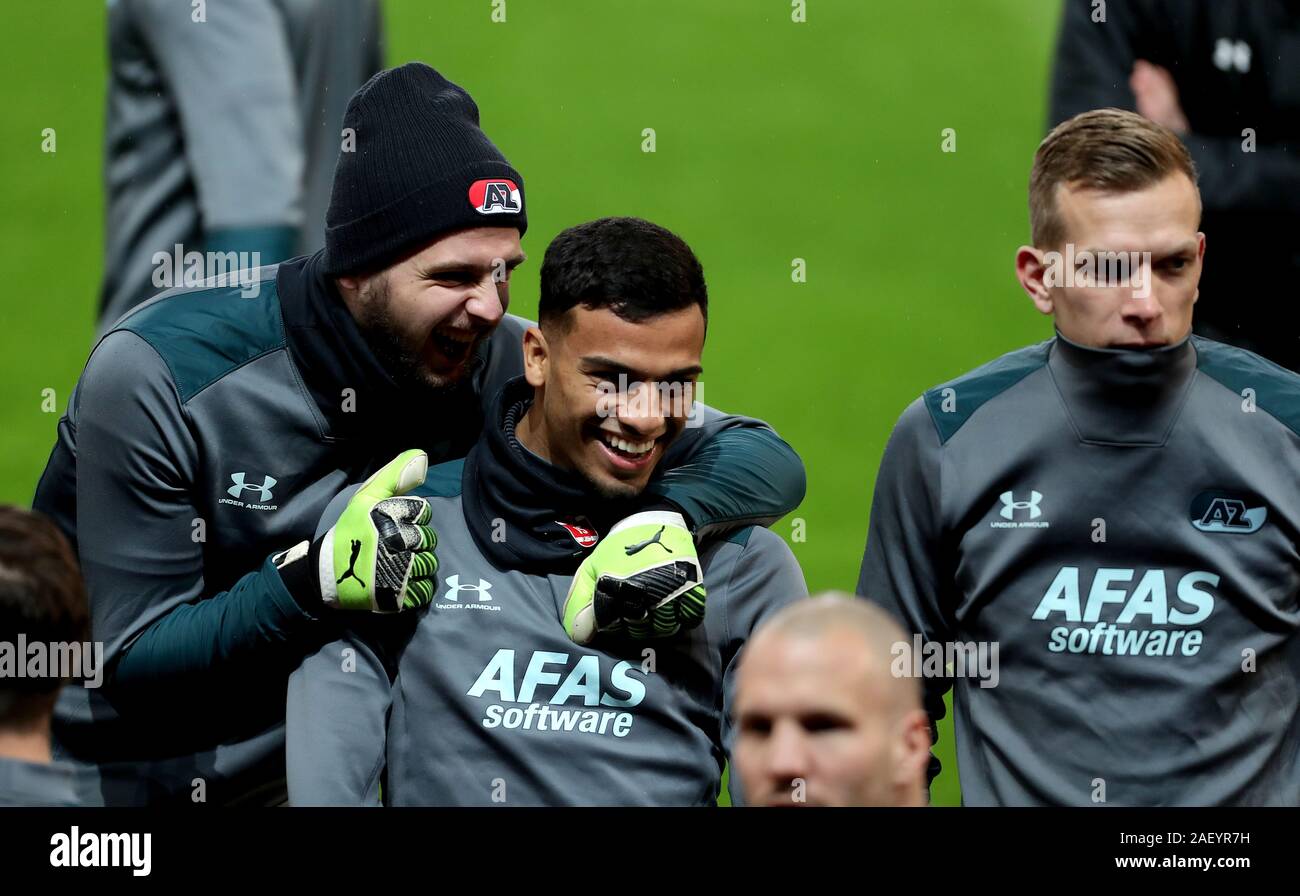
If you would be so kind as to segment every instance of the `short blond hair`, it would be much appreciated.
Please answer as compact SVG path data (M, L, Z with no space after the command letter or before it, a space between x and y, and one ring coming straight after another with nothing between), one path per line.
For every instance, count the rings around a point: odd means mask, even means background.
M1185 145L1174 132L1135 113L1115 108L1106 108L1079 114L1057 125L1040 144L1036 153L1029 180L1029 202L1031 238L1035 247L1044 249L1056 247L1066 238L1056 202L1057 188L1062 184L1107 192L1125 192L1139 190L1155 184L1176 173L1183 173L1196 186L1198 178L1196 167Z

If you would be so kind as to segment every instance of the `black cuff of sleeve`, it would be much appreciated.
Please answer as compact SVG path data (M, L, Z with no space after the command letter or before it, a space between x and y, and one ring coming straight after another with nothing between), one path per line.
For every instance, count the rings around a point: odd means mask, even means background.
M643 512L664 511L677 513L681 515L685 521L688 529L693 533L695 529L694 523L684 509L667 499L659 496L656 501L639 509Z
M319 538L311 543L306 554L296 559L277 566L282 582L300 608L309 615L319 617L323 614L324 608L318 576L320 550L323 539Z

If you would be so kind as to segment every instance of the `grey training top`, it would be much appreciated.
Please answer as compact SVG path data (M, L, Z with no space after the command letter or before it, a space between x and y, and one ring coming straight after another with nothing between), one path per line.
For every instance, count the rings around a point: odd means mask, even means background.
M739 651L761 620L808 592L799 566L782 538L763 528L747 528L702 549L700 557L708 593L706 621L693 631L665 641L599 640L591 646L576 646L563 630L561 611L572 577L494 568L474 543L461 508L461 460L434 468L418 493L430 498L439 562L434 603L417 614L407 642L392 637L402 620L378 618L308 657L290 679L286 731L289 798L294 805L376 805L382 793L387 805L708 805L717 802L720 775L734 740L730 714ZM354 490L349 488L326 512L321 525L331 525ZM733 771L732 798L740 794Z
M195 21L193 4L174 0L111 0L108 14L109 78L105 136L106 230L105 273L100 296L100 332L136 305L175 283L154 284L154 253L172 254L178 242L184 251L262 252L262 265L320 249L333 172L340 148L343 113L350 96L384 64L378 0L222 0L205 5L205 20Z
M84 804L79 794L80 787L85 786L87 773L77 767L60 763L37 763L0 756L0 807L76 807Z
M1012 353L925 394L905 411L889 441L878 476L859 591L895 612L909 630L932 642L997 644L999 664L995 688L957 674L953 699L959 772L965 804L1175 805L1300 804L1300 396L1300 377L1245 351L1196 337L1158 352L1087 350L1059 338ZM928 711L941 718L949 678L926 679Z

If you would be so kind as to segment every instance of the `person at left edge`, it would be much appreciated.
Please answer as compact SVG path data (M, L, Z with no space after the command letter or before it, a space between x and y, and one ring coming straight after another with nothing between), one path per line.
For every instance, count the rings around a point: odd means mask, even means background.
M88 615L84 588L70 546L52 523L38 514L10 506L0 506L0 807L74 807L83 804L79 791L92 778L76 767L51 761L50 722L56 695L74 676L84 678L87 687L94 686L93 653L79 649L87 643Z
M351 100L343 124L358 133L357 151L339 156L323 252L262 270L259 295L241 298L239 287L170 290L125 318L96 347L69 404L34 503L57 522L77 548L88 587L94 637L105 642L107 682L95 693L65 691L55 713L56 754L96 764L106 773L123 766L150 777L178 802L275 803L284 797L284 705L288 672L335 630L320 595L323 579L301 542L312 537L327 501L349 482L364 479L407 448L422 449L434 463L463 456L480 434L486 401L523 369L520 347L527 322L507 315L509 271L524 259L519 240L526 227L524 181L478 126L478 108L466 92L424 64L413 63L375 75ZM805 479L799 457L768 427L752 425L690 429L665 459L668 470L644 495L642 510L678 512L696 538L757 522L770 523L799 504ZM104 773L104 802L130 802L134 797L113 791ZM293 559L279 569L270 559L278 552Z

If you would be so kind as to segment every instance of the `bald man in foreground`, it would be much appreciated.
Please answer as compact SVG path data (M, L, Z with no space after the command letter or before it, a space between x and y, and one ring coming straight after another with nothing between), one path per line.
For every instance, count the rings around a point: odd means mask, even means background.
M899 652L910 650L911 642L886 611L859 598L832 593L793 603L764 623L744 651L738 676L735 715L737 738L733 755L734 773L744 784L745 803L761 806L920 806L926 803L925 772L930 744L930 729L921 701L920 681L893 674L891 667L912 668L894 661Z

